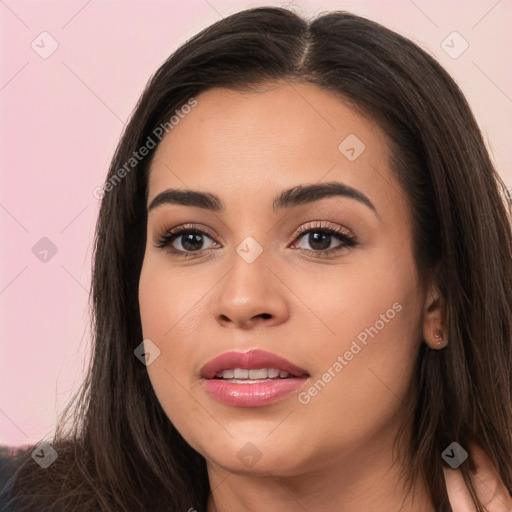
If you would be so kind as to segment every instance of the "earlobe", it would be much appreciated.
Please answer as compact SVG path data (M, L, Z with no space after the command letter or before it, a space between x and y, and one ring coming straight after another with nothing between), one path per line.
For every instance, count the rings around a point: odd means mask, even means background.
M432 349L438 350L446 347L448 343L448 337L446 315L446 306L444 298L441 294L437 286L432 284L426 294L423 321L423 338L426 344Z
M438 330L434 335L435 343L436 348L444 348L448 343L448 339L445 338L442 330Z

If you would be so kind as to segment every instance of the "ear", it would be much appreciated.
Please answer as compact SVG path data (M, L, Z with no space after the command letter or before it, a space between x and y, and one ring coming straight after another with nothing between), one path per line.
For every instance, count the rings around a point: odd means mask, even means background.
M428 287L425 296L423 322L423 339L430 348L439 350L447 346L449 335L446 314L446 302L440 291L438 285L432 282Z

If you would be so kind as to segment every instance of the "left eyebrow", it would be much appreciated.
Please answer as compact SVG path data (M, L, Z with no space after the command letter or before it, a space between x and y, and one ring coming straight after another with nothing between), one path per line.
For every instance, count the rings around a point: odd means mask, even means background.
M334 196L340 196L352 199L358 201L377 213L376 208L367 196L360 191L343 183L337 182L322 183L307 185L300 185L284 190L273 200L272 205L273 211L276 212L284 208L290 208L298 205L310 203ZM219 197L214 194L191 190L168 189L158 194L153 200L148 207L148 212L163 204L176 204L186 206L198 207L209 211L222 213L225 209L225 205Z
M368 207L376 213L378 212L375 207L368 197L360 191L348 185L338 182L328 182L304 186L300 185L283 191L273 200L273 211L276 212L283 208L289 208L294 206L314 202L326 198L336 196L340 196L356 200Z

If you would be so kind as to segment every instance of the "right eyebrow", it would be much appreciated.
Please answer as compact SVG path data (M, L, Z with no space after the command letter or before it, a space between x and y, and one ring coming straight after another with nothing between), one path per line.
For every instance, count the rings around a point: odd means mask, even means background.
M151 202L147 210L148 212L157 207L164 204L176 204L186 206L198 207L215 212L221 212L225 210L225 207L219 197L213 194L192 190L168 189L156 195Z

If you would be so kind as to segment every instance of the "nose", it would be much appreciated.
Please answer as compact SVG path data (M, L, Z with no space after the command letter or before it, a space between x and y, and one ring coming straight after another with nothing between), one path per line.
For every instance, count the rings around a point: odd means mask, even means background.
M250 264L236 254L233 259L233 265L215 289L212 303L213 313L218 323L224 327L235 327L243 329L248 329L259 325L274 326L286 321L289 315L289 307L286 296L286 288L268 265L268 260L262 254Z

